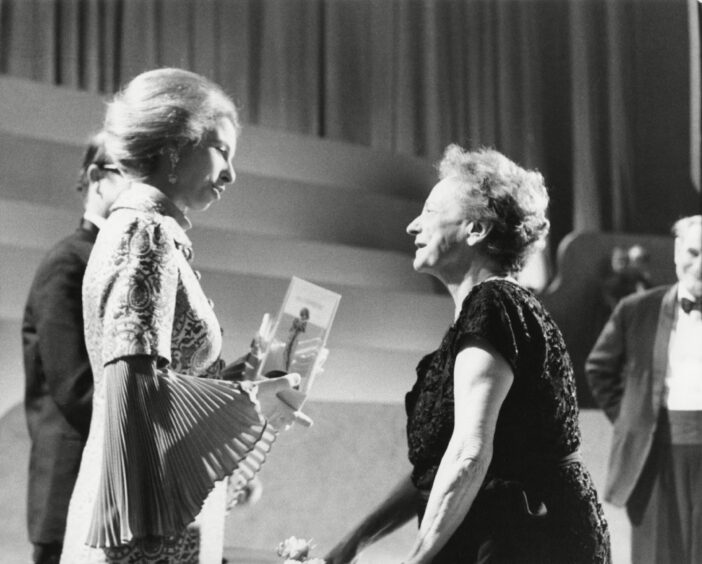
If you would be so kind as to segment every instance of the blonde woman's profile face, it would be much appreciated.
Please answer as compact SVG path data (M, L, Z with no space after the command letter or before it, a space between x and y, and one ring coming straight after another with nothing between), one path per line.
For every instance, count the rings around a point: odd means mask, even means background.
M235 181L236 176L233 164L237 143L237 131L229 118L222 117L217 120L213 129L207 133L199 144L185 149L181 153L177 164L174 169L176 180L171 189L170 197L181 209L204 210L222 197L227 187Z

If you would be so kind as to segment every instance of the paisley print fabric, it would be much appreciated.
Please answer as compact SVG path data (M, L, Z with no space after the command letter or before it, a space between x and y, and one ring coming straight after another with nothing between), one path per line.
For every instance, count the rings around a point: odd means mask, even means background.
M104 303L104 308L100 322L88 338L102 349L102 364L105 365L119 358L140 354L157 357L161 365L169 364L171 359L171 348L174 325L176 294L179 289L178 262L175 249L163 227L148 216L131 218L131 214L116 212L115 221L108 225L113 233L121 234L118 246L110 253L103 257L104 262L97 274L102 273L102 280L97 277L89 279L90 286L85 286L86 297L84 301L87 307L94 303ZM90 290L102 293L95 295L96 300L87 294ZM86 316L94 317L90 311L86 311Z
M171 217L146 211L139 213L121 198L104 229L104 254L98 256L90 267L93 275L84 286L85 307L100 304L99 316L87 309L84 314L86 320L100 320L86 332L86 338L101 351L103 365L124 356L139 354L158 357L160 365L169 365L176 372L194 375L204 372L218 358L221 345L221 330L214 313L183 251L192 246L182 227ZM178 209L170 209L170 214L179 214L186 221ZM97 249L103 252L103 244Z
M83 296L86 342L95 379L92 423L79 475L70 505L62 563L67 564L101 563L106 562L174 563L220 562L226 489L223 483L216 484L195 522L176 535L138 538L105 549L87 546L88 532L96 507L106 449L114 449L115 436L106 436L106 404L115 400L106 396L105 365L114 366L119 359L135 355L144 355L156 359L159 368L192 377L209 377L217 374L224 364L220 357L221 330L210 302L204 294L187 258L192 256L191 243L185 232L190 223L169 199L153 187L138 183L120 196L97 240L84 279ZM240 389L243 407L250 411L240 418L241 438L236 445L245 449L263 439L265 426L258 425L260 418L254 398ZM252 454L256 462L244 468L248 475L256 472L265 456L266 448ZM201 554L203 545L218 547L206 559ZM238 427L231 430L231 437L237 433Z
M590 476L576 455L580 442L574 375L561 333L535 296L515 283L497 279L477 285L466 298L458 318L445 335L438 349L421 360L417 367L417 381L406 397L409 458L413 465L412 480L421 492L428 493L453 431L454 423L454 363L465 336L477 336L489 342L511 366L515 378L500 410L493 443L493 457L484 483L464 523L435 562L456 564L477 562L600 563L609 563L609 532ZM530 516L521 500L528 500L528 507L545 507L548 515L538 518ZM494 551L493 559L487 558L485 550Z

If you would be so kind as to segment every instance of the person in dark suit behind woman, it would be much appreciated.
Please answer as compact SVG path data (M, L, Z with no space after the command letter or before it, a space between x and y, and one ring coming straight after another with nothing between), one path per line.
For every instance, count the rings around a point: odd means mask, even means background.
M90 141L84 156L77 187L83 198L84 214L77 230L56 244L43 259L35 275L26 304L22 328L22 334L25 374L25 412L32 446L30 456L27 512L29 537L34 546L34 563L58 563L62 547L68 505L77 475L91 417L93 379L84 341L81 296L83 276L98 231L116 197L128 184L116 167L108 161L100 133Z
M632 562L639 564L690 564L702 562L702 499L699 494L702 484L702 340L702 215L681 218L674 226L677 284L656 288L624 298L615 309L599 337L586 362L586 374L595 399L614 426L607 481L604 495L606 500L617 506L625 506L632 526Z

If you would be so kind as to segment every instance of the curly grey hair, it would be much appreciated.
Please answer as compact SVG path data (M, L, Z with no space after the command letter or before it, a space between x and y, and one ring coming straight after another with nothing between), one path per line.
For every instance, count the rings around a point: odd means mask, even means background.
M453 178L458 180L462 188L460 200L467 219L485 221L492 226L484 242L484 252L496 261L505 273L515 273L522 269L528 255L535 245L548 234L550 224L546 215L549 200L543 177L538 171L524 169L494 149L484 148L473 151L468 151L453 143L447 147L438 167L440 179Z

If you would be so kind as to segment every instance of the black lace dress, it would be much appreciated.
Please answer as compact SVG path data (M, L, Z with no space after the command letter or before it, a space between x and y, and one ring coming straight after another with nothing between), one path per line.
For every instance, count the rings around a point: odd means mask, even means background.
M433 563L451 564L496 562L554 564L610 562L609 532L591 477L578 456L580 437L574 375L561 333L541 304L530 292L510 281L495 279L477 285L465 299L459 318L448 330L439 349L423 358L417 368L417 381L406 397L409 457L413 467L412 479L423 495L424 503L419 509L420 520L439 464L448 444L454 426L453 370L459 344L466 335L480 336L494 346L512 367L514 380L500 411L495 432L493 457L485 480L466 518Z

